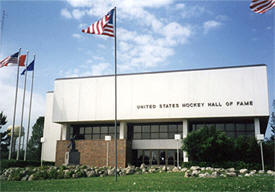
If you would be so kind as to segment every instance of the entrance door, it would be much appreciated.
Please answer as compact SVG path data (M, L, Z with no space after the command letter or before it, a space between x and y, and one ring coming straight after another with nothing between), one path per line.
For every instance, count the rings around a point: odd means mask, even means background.
M173 150L168 150L168 165L174 165L175 161L175 151Z
M159 157L159 161L160 165L166 165L166 155L165 150L160 150Z
M152 150L152 160L151 158L152 162L152 165L158 165L158 150Z
M144 150L144 163L145 165L149 165L150 163L150 150Z

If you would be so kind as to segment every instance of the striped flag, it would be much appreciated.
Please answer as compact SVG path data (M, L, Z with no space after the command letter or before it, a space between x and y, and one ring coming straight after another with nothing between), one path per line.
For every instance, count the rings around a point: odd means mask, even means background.
M107 13L104 17L90 26L86 29L82 29L82 32L87 33L101 35L106 35L112 37L114 37L114 30L113 17L114 9L113 9Z
M274 7L275 7L275 0L252 0L251 4L250 5L251 10L256 13L262 14L271 9Z
M0 68L6 66L17 66L17 60L19 52L16 53L12 55L7 57L1 61L0 62ZM19 66L25 66L25 65L24 62L25 64L26 55L20 55L19 62Z

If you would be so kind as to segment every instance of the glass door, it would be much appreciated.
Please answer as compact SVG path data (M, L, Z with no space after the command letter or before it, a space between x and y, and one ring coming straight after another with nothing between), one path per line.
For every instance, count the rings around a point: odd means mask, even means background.
M160 153L159 158L159 164L162 165L166 165L166 155L165 150L160 150L160 151L159 155Z

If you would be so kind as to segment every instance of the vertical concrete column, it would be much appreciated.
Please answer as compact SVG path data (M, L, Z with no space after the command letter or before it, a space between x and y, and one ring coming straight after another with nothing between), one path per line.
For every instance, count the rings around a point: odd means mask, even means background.
M255 138L257 134L260 134L260 123L259 118L254 118L254 124L255 134Z
M61 126L60 139L61 140L66 140L67 138L67 131L68 133L67 128L68 127L67 124L62 124Z
M188 132L188 121L189 120L185 119L183 121L183 138L184 140L187 136ZM187 152L185 151L183 151L183 162L188 162Z
M127 122L120 122L120 134L119 139L127 139Z

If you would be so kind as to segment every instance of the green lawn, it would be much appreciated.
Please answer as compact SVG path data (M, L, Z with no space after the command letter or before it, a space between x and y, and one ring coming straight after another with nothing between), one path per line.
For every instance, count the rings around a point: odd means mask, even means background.
M29 181L1 181L1 191L275 191L275 178L271 176L238 177L224 178L184 178L184 173L158 173L154 174L132 175L119 177L117 182L114 181L114 177L95 177L91 178L69 179L51 180Z

